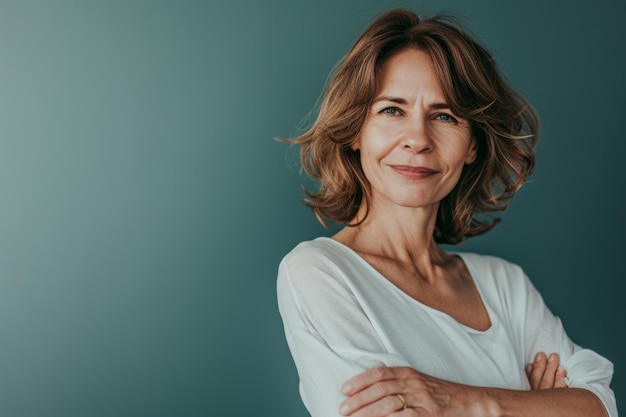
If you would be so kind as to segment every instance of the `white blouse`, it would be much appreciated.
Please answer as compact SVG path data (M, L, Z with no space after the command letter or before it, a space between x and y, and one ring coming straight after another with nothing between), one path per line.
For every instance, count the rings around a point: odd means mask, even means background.
M423 304L404 293L347 246L329 238L324 237L299 244L280 263L277 286L279 310L283 320L287 341L298 371L303 402L313 417L340 416L338 409L344 398L339 389L347 379L375 366L408 366L441 379L477 386L486 386L525 390L530 388L524 369L526 364L532 362L537 352L559 352L561 363L566 369L568 386L588 389L599 397L612 417L617 417L615 398L610 386L613 370L612 363L591 350L583 349L572 342L564 331L561 321L550 312L539 294L520 267L498 258L466 253L459 253L474 281L489 315L491 327L485 331L477 331L458 322L447 314Z

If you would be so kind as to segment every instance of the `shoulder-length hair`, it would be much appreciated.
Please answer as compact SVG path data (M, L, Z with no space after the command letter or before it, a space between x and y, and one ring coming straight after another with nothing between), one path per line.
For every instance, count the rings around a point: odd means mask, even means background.
M359 153L350 148L358 139L376 94L381 66L390 56L406 48L416 48L427 53L433 61L444 96L454 114L469 121L477 149L477 157L474 163L465 166L457 186L440 202L434 235L438 243L458 244L469 237L484 233L499 223L499 218L488 214L506 209L511 199L533 171L535 161L534 154L539 122L535 112L525 99L508 85L498 71L493 58L487 50L467 35L450 16L438 16L422 19L410 10L395 9L382 14L363 33L349 52L339 63L326 88L316 121L305 133L289 142L301 145L301 160L306 173L320 183L317 192L306 191L305 204L311 207L320 222L327 227L327 220L341 224L353 221L361 205L366 205L365 217L371 198L371 190L360 164Z

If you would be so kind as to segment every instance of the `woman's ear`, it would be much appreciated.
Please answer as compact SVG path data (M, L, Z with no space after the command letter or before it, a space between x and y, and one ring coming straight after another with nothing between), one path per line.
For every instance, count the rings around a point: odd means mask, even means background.
M350 148L352 149L350 150L356 151L360 149L360 139L356 139L352 144Z
M467 156L465 162L468 165L472 163L476 160L477 156L477 144L475 138L472 136L470 140L470 145Z

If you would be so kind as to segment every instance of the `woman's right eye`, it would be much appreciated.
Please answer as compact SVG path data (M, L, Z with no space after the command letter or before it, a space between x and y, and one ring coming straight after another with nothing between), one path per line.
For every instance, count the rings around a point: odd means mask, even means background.
M388 107L381 110L380 113L392 116L399 115L401 110L396 107Z

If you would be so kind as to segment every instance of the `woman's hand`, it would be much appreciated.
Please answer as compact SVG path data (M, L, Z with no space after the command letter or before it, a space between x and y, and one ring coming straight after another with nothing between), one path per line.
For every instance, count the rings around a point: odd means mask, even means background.
M367 417L436 416L440 417L449 416L483 417L489 415L487 412L488 406L480 402L481 398L480 389L439 379L423 373L409 367L379 367L367 371L348 380L342 388L342 393L348 397L341 405L340 412L344 415L352 417Z
M559 364L560 359L558 354L553 353L548 356L543 352L539 352L535 357L535 361L526 365L526 371L532 390L536 390L556 388L566 388L567 386L565 379L566 377L566 370Z

